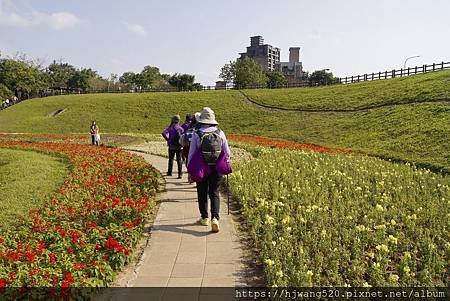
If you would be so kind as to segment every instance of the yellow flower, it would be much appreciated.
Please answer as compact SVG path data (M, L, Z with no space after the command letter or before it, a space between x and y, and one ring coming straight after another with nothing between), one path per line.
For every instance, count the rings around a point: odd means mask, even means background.
M391 225L395 226L397 224L395 220L393 219L391 219L391 223L390 221Z
M281 278L282 276L283 278L283 272L280 270L276 272L276 276Z
M309 269L306 273L306 275L309 277L311 277L315 274L310 270Z
M382 251L388 253L389 251L388 245L387 247L385 244L380 244L382 245L377 245L376 248L377 250Z
M377 211L384 211L384 207L382 205L378 204L377 204L375 208Z
M269 266L273 266L274 265L274 261L270 259L266 259L264 262Z
M283 218L282 223L285 224L289 223L290 221L290 217L289 216L285 216L287 217Z
M397 283L399 279L399 276L395 274L391 274L389 277L389 282L393 283Z
M391 235L390 234L388 238L389 242L390 242L394 244L397 244L398 240L397 238Z

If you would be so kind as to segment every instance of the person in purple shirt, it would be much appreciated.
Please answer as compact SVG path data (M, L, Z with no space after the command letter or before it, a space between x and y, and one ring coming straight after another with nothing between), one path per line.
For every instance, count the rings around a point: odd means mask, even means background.
M194 116L191 114L187 114L186 117L185 122L180 126L183 128L184 132L186 132L188 128L189 128L192 123L193 119Z
M162 135L167 142L169 155L168 167L167 176L172 176L173 162L175 156L176 156L178 171L178 179L182 179L182 162L181 157L182 147L179 141L180 138L183 133L183 129L179 124L180 119L179 115L174 115L171 120L171 124L162 132Z
M211 227L213 232L219 232L219 218L220 220L219 211L220 211L219 184L223 176L218 173L214 166L211 174L204 178L201 182L197 182L197 194L199 206L199 209L201 216L199 223L204 226L209 226L208 211L208 195L211 202ZM218 123L215 119L214 111L208 107L204 107L200 114L199 118L197 119L198 125L197 129L192 136L190 146L188 158L188 165L196 151L201 148L201 140L199 134L214 132L218 131L218 134L222 141L221 146L222 151L224 152L229 161L231 157L231 152L225 135L223 131L218 129Z
M183 129L183 133L186 134L189 128L193 125L194 121L194 116L191 114L187 114L186 117L185 121L181 126ZM183 148L182 151L182 163L187 162L187 156L189 151L189 147L185 147L187 146L186 140L183 136L181 140L180 139L180 144L181 142Z

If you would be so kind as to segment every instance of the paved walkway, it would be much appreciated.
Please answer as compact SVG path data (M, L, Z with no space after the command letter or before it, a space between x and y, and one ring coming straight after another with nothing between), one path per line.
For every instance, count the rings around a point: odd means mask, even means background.
M201 294L208 291L203 287L223 287L246 286L246 273L242 255L242 247L237 236L236 225L231 215L227 215L226 197L221 197L220 220L220 233L212 233L210 226L206 227L196 224L199 215L195 184L187 184L187 176L186 172L181 180L171 177L166 177L166 192L159 195L161 203L156 219L152 228L150 242L145 250L140 263L128 281L128 286L137 287L192 287L198 289L190 290L192 300L209 300L213 296ZM167 159L160 157L136 152L164 174L167 169ZM218 300L229 300L230 295L227 299L224 295ZM185 300L187 296L183 295L180 300Z

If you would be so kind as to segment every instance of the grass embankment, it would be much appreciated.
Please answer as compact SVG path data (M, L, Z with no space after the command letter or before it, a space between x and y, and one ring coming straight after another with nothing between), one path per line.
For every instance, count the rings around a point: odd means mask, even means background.
M346 85L327 86L302 89L295 88L289 89L255 90L245 90L244 93L257 103L291 109L322 110L344 110L361 109L386 105L403 104L415 102L423 102L446 99L450 98L450 70L443 71L414 76L369 82L365 82Z
M359 112L347 113L277 112L259 108L244 101L244 97L237 91L209 91L204 92L127 94L105 94L61 96L26 101L0 112L0 132L65 133L88 133L91 119L97 119L101 132L118 133L158 134L168 125L171 115L180 114L183 118L186 113L200 110L204 106L209 106L214 109L221 127L228 133L256 135L287 139L303 143L309 143L338 148L349 148L387 157L405 160L450 171L450 109L447 103L426 103L386 107ZM319 88L301 88L288 90L301 96L309 93L317 95L309 98L311 103L321 103L320 93L325 93L321 107L333 108L339 103L351 108L357 101L362 101L364 106L392 99L392 103L402 98L401 94L415 95L415 101L419 102L428 97L435 97L445 95L448 84L449 72L444 71L407 78L348 85ZM271 98L272 93L284 93L285 90L256 90L252 93L268 94L267 98ZM62 108L66 108L65 112L55 117L47 117L48 114ZM365 93L372 95L369 101L360 97L349 97ZM335 100L331 95L342 93L341 99ZM354 89L347 99L344 92ZM289 99L299 99L294 94ZM394 88L388 89L392 83ZM372 85L376 86L372 89L368 89Z
M38 208L42 203L43 195L49 194L56 190L68 174L69 170L68 163L63 158L43 154L31 151L6 149L0 148L0 228L7 227L12 223L16 221L17 216L26 214L29 209Z
M450 178L415 169L405 164L393 164L371 157L322 154L315 152L307 152L263 149L259 151L259 157L240 166L235 166L235 171L230 177L232 192L239 200L264 264L269 286L290 287L315 286L350 286L354 287L371 286L449 286L450 234L448 230L450 223Z

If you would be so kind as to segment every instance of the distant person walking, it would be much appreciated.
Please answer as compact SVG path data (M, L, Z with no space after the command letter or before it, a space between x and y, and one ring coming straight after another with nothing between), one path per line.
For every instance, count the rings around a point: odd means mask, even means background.
M100 138L99 129L96 123L96 121L92 121L92 123L90 129L91 139L92 145L96 145L98 146L100 142Z
M187 114L185 118L185 122L180 126L182 127L184 132L189 128L192 123L193 119L194 116L191 114Z
M224 163L229 164L229 160L231 156L231 152L224 132L218 128L218 122L216 121L214 111L208 107L204 107L200 114L197 121L199 125L192 137L188 157L188 172L195 172L199 169L203 168L204 177L197 181L197 194L200 214L201 216L199 223L205 226L209 226L208 211L208 195L211 202L211 228L213 232L219 232L219 215L220 207L219 184L224 175L220 173L219 167Z
M185 131L180 140L180 144L183 146L182 153L183 163L184 161L187 167L188 156L190 147L190 145L191 141L195 131L196 130L198 125L197 120L201 114L197 111L192 118L188 128ZM193 182L190 175L188 173L188 183L190 184Z
M168 148L169 157L168 166L167 176L172 176L173 162L175 156L176 156L178 172L178 179L182 179L182 157L181 159L182 146L180 143L180 139L183 133L183 128L179 125L180 119L180 115L176 115L172 117L170 125L162 132L162 135L167 142Z

